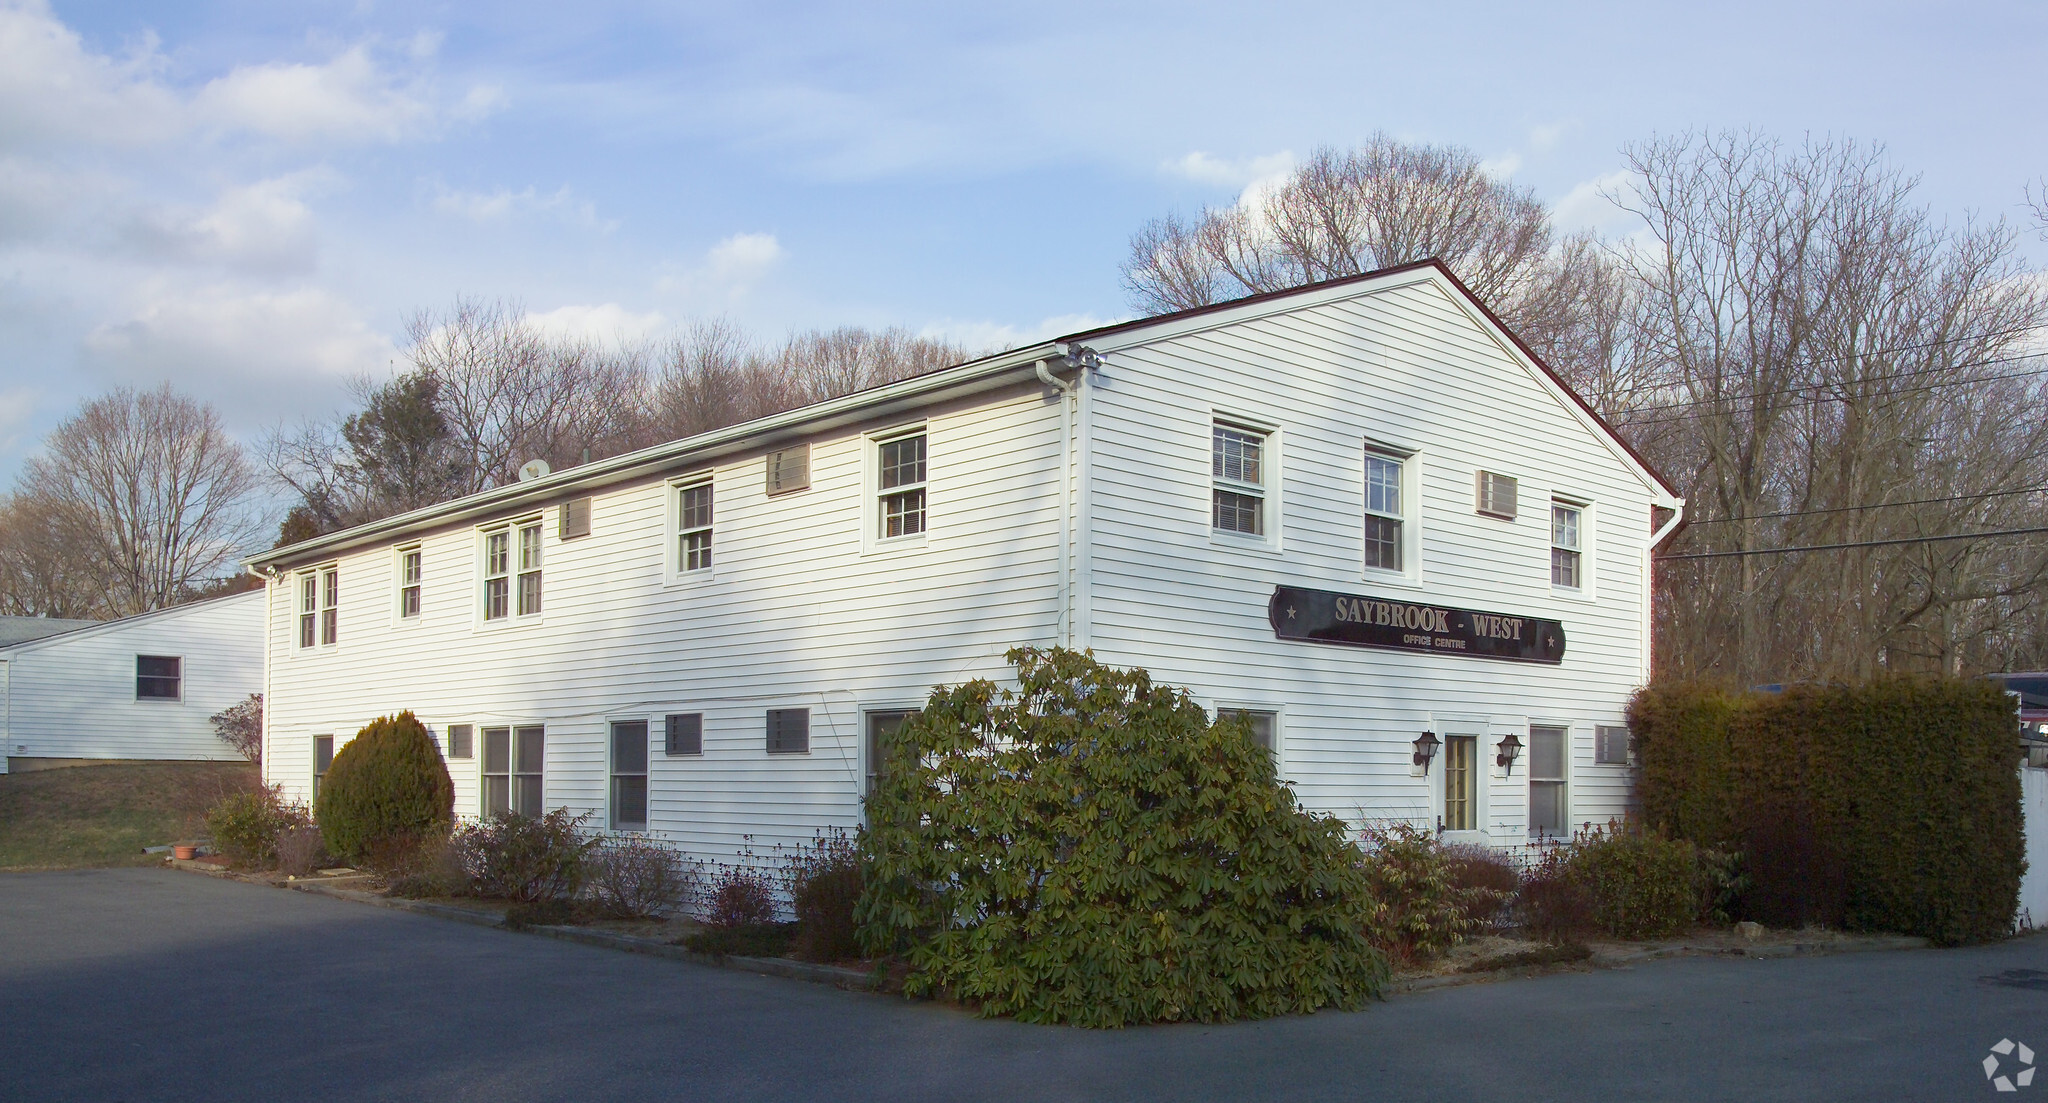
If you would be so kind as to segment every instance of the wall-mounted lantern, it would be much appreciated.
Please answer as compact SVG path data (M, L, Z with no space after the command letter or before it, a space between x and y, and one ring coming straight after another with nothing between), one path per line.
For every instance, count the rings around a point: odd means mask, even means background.
M1511 774L1513 765L1522 750L1523 744L1515 733L1511 732L1499 742L1496 763Z
M1440 741L1433 731L1425 731L1413 741L1414 751L1413 760L1414 764L1423 768L1426 773L1440 745Z

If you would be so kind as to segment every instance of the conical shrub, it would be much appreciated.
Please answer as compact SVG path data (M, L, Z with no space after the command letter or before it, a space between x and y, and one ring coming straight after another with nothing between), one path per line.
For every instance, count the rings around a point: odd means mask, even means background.
M393 717L379 717L337 752L322 784L314 812L329 851L351 863L394 865L423 840L447 833L453 818L453 784L439 749L423 724L408 710Z

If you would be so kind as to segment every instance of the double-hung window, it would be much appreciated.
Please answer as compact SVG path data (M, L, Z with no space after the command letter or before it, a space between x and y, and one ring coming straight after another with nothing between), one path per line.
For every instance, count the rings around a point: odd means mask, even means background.
M532 817L542 815L545 744L545 730L542 725L483 727L482 813L487 816L509 813Z
M301 572L299 579L298 646L303 649L336 644L338 634L338 566Z
M927 531L927 438L923 432L878 442L878 536L884 540L921 534Z
M1551 579L1553 586L1574 590L1583 588L1582 565L1582 508L1576 505L1554 501L1551 511Z
M483 620L502 620L516 612L520 617L538 614L541 610L542 584L542 525L537 518L485 532L483 552Z
M649 723L645 720L615 721L611 724L611 780L610 825L613 830L641 831L646 829L648 822Z
M1568 833L1568 806L1566 796L1566 752L1569 731L1562 726L1538 726L1530 727L1528 760L1529 794L1529 831L1534 834L1559 838Z
M1392 572L1405 571L1404 544L1405 540L1404 459L1390 454L1367 452L1364 458L1365 495L1364 528L1364 563L1367 568Z
M1268 532L1266 513L1266 433L1222 422L1212 424L1212 524L1214 531L1262 537Z
M682 572L711 570L713 547L713 485L709 480L676 488L678 526L677 569Z
M398 613L401 619L417 618L421 612L421 593L422 553L419 547L401 548L398 554L399 581L398 600Z

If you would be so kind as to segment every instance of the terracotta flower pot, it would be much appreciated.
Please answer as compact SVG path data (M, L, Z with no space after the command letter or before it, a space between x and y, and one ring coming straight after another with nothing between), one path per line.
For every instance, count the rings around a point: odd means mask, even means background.
M193 860L196 856L196 845L173 845L173 857L178 860Z

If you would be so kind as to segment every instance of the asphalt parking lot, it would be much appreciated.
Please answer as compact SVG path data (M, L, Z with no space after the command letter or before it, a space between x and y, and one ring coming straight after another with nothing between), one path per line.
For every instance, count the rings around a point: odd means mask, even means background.
M465 925L326 898L170 871L108 870L0 875L0 1097L10 1100L1232 1100L1973 1099L2048 1096L2048 1077L2008 1095L1996 1092L1980 1064L2001 1038L2048 1050L2048 936L1960 950L1887 952L1785 960L1679 959L1614 970L1474 985L1398 997L1363 1010L1221 1026L1178 1026L1095 1032L982 1020L945 1008ZM1997 1071L2018 1075L2017 1047Z

